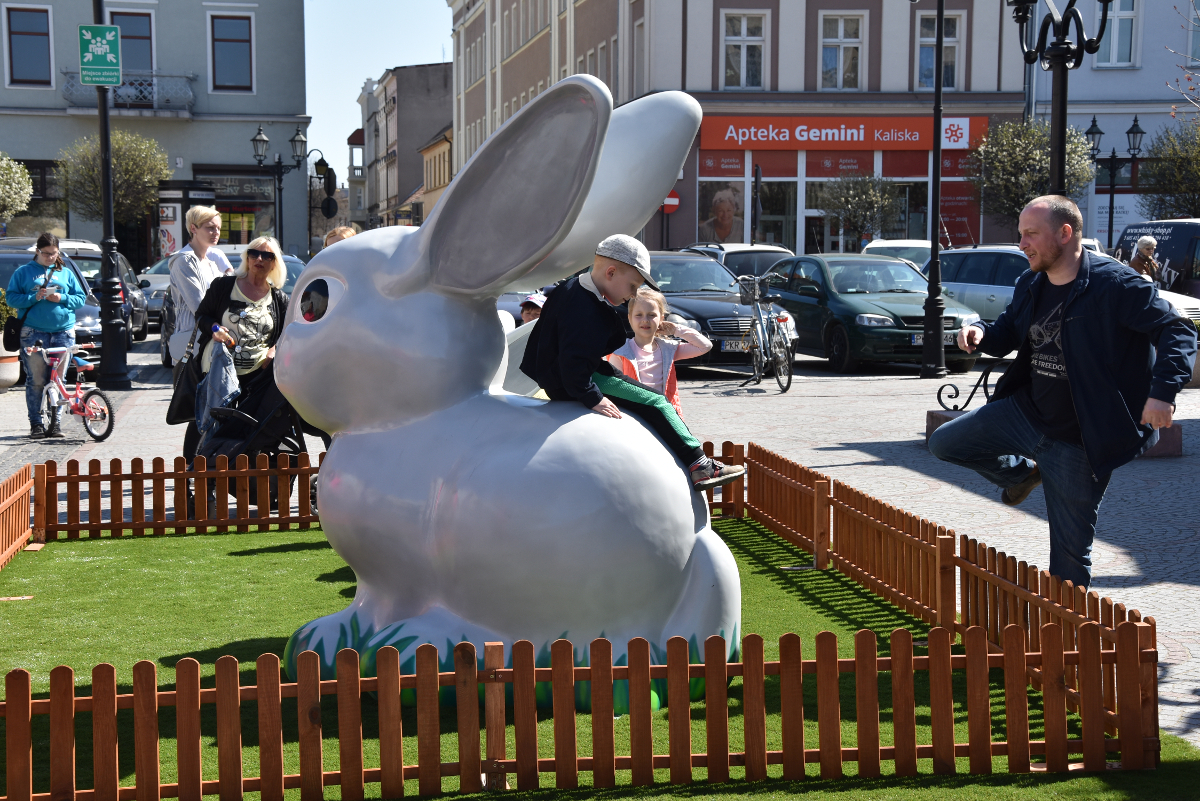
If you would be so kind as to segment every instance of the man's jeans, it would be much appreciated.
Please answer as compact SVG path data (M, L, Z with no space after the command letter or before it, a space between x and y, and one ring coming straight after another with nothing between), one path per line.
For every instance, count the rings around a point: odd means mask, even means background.
M26 374L26 398L28 415L31 427L42 425L41 413L43 390L50 376L50 368L41 354L29 355L24 349L41 341L44 348L73 346L75 342L74 330L55 332L46 332L38 331L28 326L23 326L21 330L21 343L22 349L19 355L24 365ZM57 405L53 410L53 423L60 423L62 407Z
M1001 488L1008 488L1026 479L1037 465L1040 470L1045 494L1050 536L1050 573L1081 587L1090 585L1091 569L1090 557L1098 510L1112 474L1102 475L1095 481L1083 448L1045 437L1030 421L1012 397L989 403L939 427L929 439L928 448L938 458L973 470Z

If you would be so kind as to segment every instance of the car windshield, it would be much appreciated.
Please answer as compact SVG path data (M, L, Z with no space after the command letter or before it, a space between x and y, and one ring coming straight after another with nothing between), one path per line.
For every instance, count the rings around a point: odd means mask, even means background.
M781 251L744 251L728 253L722 262L735 276L750 275L760 276L764 274L775 264L784 259L790 257L788 253Z
M920 246L868 246L863 254L891 256L905 259L919 265L923 264L930 258L931 248Z
M101 268L101 261L99 255L93 256L78 255L71 257L90 286L100 274Z
M666 257L651 259L651 275L663 293L696 292L729 292L734 279L733 275L719 263L712 259L697 257Z
M145 274L158 275L170 275L170 269L169 258L164 258L143 273Z
M904 263L893 261L877 261L864 259L842 260L826 258L834 290L840 294L869 293L927 293L927 281L921 274Z

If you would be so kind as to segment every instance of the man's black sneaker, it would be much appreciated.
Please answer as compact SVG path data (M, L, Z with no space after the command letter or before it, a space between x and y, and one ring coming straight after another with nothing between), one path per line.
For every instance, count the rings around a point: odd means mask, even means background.
M30 439L40 439L45 438L46 432L41 424L34 424L31 426Z
M64 438L65 435L60 431L60 422L56 421L51 423L50 427L45 432L45 438Z
M745 468L741 466L733 466L725 465L715 460L709 459L706 464L697 467L689 472L695 490L700 491L730 483L745 473Z
M1023 481L1011 487L1003 489L1001 493L1001 502L1009 506L1016 506L1022 503L1036 487L1042 483L1040 469L1035 466L1033 472Z

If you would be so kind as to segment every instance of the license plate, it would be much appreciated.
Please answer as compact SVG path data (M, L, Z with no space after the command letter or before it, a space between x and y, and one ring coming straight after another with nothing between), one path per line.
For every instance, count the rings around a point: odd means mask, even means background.
M750 348L750 342L747 340L722 340L721 350L724 352L748 352Z
M952 345L956 343L957 337L957 332L947 332L943 334L943 341L944 345ZM921 334L912 334L911 337L913 345L923 345L923 333Z

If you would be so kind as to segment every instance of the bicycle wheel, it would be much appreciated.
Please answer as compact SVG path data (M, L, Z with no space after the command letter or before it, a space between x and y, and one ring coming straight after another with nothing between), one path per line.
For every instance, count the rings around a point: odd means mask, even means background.
M773 373L782 393L786 393L792 384L792 356L790 347L785 334L776 327L772 337L772 351Z
M48 431L53 421L53 411L56 403L59 398L59 394L55 388L52 386L43 390L42 401L40 412L43 429Z
M112 432L115 421L112 409L112 405L105 393L98 389L93 389L86 392L81 402L86 410L86 414L81 418L86 431L95 441L101 441L107 438Z
M760 383L764 374L765 363L764 350L761 345L759 335L757 330L751 331L750 352L751 360L755 384Z

